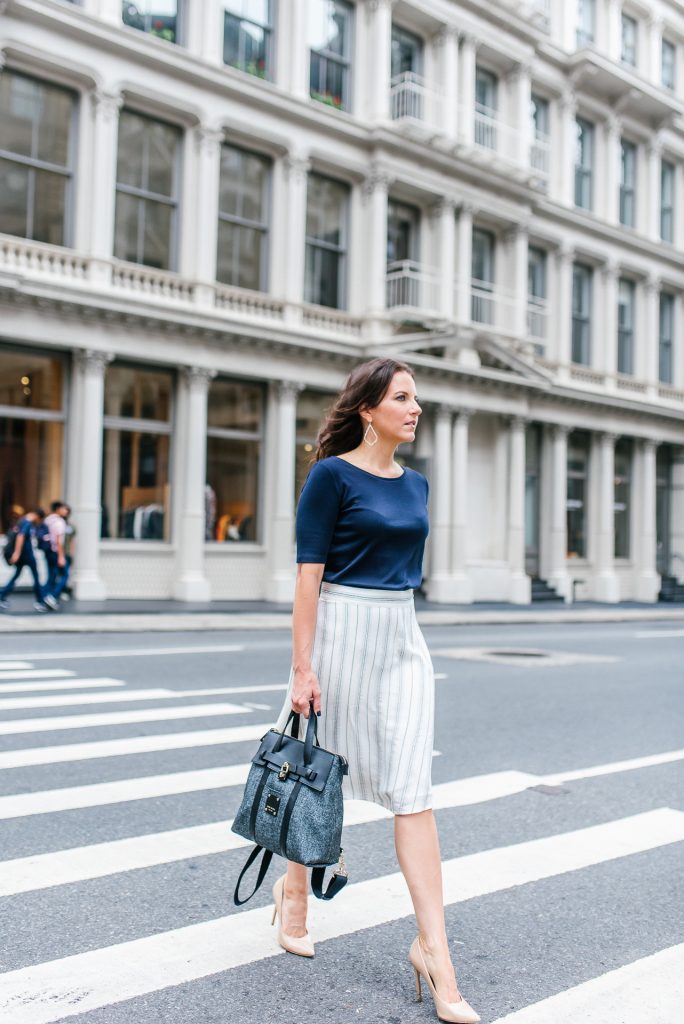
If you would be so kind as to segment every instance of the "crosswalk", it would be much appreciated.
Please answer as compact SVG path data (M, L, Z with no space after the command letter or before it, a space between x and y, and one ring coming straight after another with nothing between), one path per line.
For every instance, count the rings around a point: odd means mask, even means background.
M230 831L230 814L214 814L219 794L234 809L249 769L249 750L272 722L285 686L271 683L183 690L153 685L136 688L120 677L82 675L62 668L35 668L34 661L3 661L0 673L0 898L18 914L23 900L41 893L42 907L57 905L72 891L75 899L88 901L88 887L103 882L119 883L143 905L150 872L221 858L226 896L199 920L162 930L146 927L143 914L135 937L111 941L106 919L100 920L102 940L39 960L0 960L0 1023L5 1024L49 1024L108 1008L271 961L285 955L266 928L265 899L237 913L228 900L247 842ZM652 852L684 849L684 811L662 801L649 809L620 814L615 811L566 831L549 831L539 823L536 837L516 840L503 833L497 843L444 859L444 906L448 907L569 878L596 868L619 867ZM675 1024L684 1019L684 944L675 943L596 974L499 1018L495 1024L558 1024L578 1020L591 1024ZM535 775L515 767L442 782L434 786L434 808L447 814L455 808L508 806L529 791L564 792L571 785L609 779L621 782L658 766L684 765L684 748ZM324 957L325 943L412 918L412 906L400 871L360 871L334 904L311 904L310 924ZM362 849L368 830L392 817L384 808L361 801L347 801L344 822L351 845ZM165 760L156 771L129 773L137 755L154 757L181 752L199 757L219 747L223 764L172 771ZM55 841L61 815L85 813L72 840ZM207 812L199 823L183 824L183 799L206 800ZM10 840L23 821L31 827L35 845ZM79 785L60 785L60 765L74 772L80 769ZM140 812L157 810L165 800L164 813L142 828ZM162 728L173 721L180 731L136 734L139 727ZM410 1020L435 1019L410 1005ZM272 707L249 700L255 694L271 695ZM48 845L40 840L44 824L54 825ZM123 836L111 815L131 821ZM479 1008L486 999L485 994L467 993ZM193 730L192 721L204 719L210 727ZM177 1018L173 1024L193 1024L198 1017ZM109 736L112 726L131 734ZM97 916L98 904L88 904L88 913ZM44 768L53 774L46 789Z

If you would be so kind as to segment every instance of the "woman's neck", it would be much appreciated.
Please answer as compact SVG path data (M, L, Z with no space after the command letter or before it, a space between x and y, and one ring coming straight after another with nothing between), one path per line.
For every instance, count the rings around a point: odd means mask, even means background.
M371 447L362 442L357 448L347 453L344 457L355 465L379 475L395 475L398 467L395 458L397 445L379 440L377 444Z

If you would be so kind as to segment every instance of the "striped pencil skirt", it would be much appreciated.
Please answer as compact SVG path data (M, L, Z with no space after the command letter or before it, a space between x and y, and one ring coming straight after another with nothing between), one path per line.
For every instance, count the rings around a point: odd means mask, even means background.
M311 665L320 682L322 713L318 723L319 742L324 748L346 756L350 772L343 782L344 797L375 802L398 814L416 813L432 806L431 774L434 722L434 673L428 649L416 619L412 591L388 591L322 583ZM291 709L292 672L287 695L276 728L283 729ZM305 722L302 717L300 735L304 733Z

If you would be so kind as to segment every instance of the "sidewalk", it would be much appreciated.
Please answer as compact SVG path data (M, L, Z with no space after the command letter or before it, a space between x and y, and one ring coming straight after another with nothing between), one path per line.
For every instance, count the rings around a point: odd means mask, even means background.
M104 602L67 602L58 612L41 614L33 611L32 595L19 594L12 597L11 611L0 615L0 633L26 633L169 632L290 629L291 611L290 607L264 601L222 602L192 604L178 601L111 600ZM584 602L567 605L556 602L517 606L504 603L482 603L471 605L436 605L419 594L415 597L419 623L424 626L544 623L645 621L684 622L684 605L662 603L654 605L629 602L613 605Z

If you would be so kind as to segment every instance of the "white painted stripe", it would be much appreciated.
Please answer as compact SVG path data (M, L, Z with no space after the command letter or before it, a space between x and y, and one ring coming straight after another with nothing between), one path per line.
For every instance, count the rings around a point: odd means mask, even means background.
M6 671L11 669L14 670L29 669L33 667L32 663L25 661L6 661L0 658L0 669Z
M167 688L159 688L121 691L116 693L75 694L17 698L0 699L0 711L63 707L77 705L180 699L191 697L220 696L253 692L256 688L227 687L225 688L202 688L187 690L175 690ZM113 679L96 679L80 681L84 684L109 685L122 685L122 681ZM275 684L270 687L262 687L262 689L283 690L287 687L282 684Z
M64 716L56 718L34 718L0 722L0 735L14 735L28 733L49 732L146 722L180 720L199 718L211 718L229 715L250 714L252 709L232 703L208 703L178 707L168 707Z
M0 897L94 878L237 849L251 845L248 841L230 831L231 821L223 821L160 833L135 837L7 861L0 862ZM226 769L215 769L135 780L136 786L121 782L7 797L0 800L0 817L9 818L123 801L208 789L222 788L243 783L250 768L248 764ZM462 806L507 795L510 790L509 772L496 775L460 780L436 787L436 798L440 808ZM375 804L363 801L345 801L345 828L393 817L391 812Z
M284 953L272 938L269 943L264 907L0 974L0 1009L7 1024L51 1024L56 1021ZM684 840L684 812L664 808L597 826L449 860L443 863L444 903L448 905ZM401 872L350 885L332 915L312 906L312 931L321 942L412 915L410 899Z
M76 679L70 680L26 682L9 685L3 684L0 690L1 694L12 693L40 692L121 687L126 686L125 680L107 679Z
M128 649L124 647L112 650L99 650L41 653L31 654L32 661L44 660L91 659L96 660L104 657L155 656L181 654L224 653L239 652L244 650L244 645L230 645L194 646L143 648ZM0 657L0 668L5 668L4 658Z
M14 681L22 679L43 679L70 678L76 675L75 671L63 669L35 669L31 668L26 670L14 670L10 671L0 670L0 682L7 680Z
M565 782L573 781L646 768L663 764L684 760L684 748L658 754L608 763L592 767L575 770L544 776L540 781L549 785L559 785Z
M684 943L664 950L611 971L497 1020L494 1024L557 1024L568 1021L580 1021L584 1024L635 1024L638 1020L651 1024L674 1024L682 1019L682 1007L684 1003Z
M645 639L672 638L675 637L684 637L684 629L675 629L671 630L647 631L639 631L634 633L634 638Z
M260 739L268 727L263 724L219 729L98 741L83 743L31 748L0 752L0 771L23 767L130 755L144 753L245 742Z
M211 768L128 779L28 793L13 794L0 797L0 820L93 807L97 807L152 798L242 785L246 780L250 764L246 763L225 767ZM3 871L5 863L0 862Z

